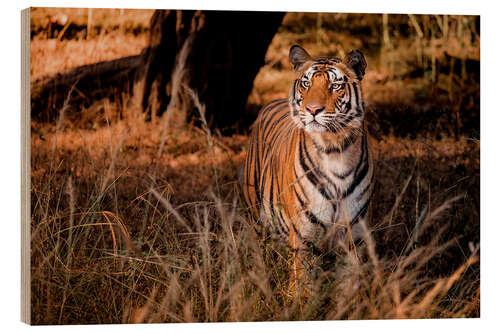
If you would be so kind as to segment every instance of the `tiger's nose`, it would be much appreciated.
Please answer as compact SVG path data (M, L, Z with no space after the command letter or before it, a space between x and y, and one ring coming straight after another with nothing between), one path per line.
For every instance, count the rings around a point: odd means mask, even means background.
M324 106L316 105L315 105L310 104L306 106L306 110L314 116L315 115L323 111L325 108Z

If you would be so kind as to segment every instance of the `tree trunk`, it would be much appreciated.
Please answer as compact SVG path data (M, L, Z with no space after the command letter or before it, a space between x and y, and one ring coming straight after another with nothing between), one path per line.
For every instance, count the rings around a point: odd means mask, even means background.
M269 45L283 18L283 12L204 11L180 11L156 10L151 21L151 33L148 51L145 58L146 76L142 99L142 107L150 119L153 114L160 115L166 110L172 89L170 80L177 56L183 44L190 34L194 34L191 48L186 61L186 76L183 83L195 90L206 107L209 124L223 131L233 131L241 119L258 70L264 65L264 58ZM192 117L194 108L187 98L181 98L183 106L188 113L188 119Z

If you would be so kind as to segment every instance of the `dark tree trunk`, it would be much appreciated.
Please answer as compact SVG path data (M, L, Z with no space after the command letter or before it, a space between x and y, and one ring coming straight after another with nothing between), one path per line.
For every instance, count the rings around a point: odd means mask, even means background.
M151 119L152 112L160 116L166 110L170 97L167 90L175 63L176 57L180 50L190 31L191 23L195 11L156 10L151 19L151 26L149 40L149 44L144 58L143 67L145 70L145 79L141 105L142 105L143 111L147 113L147 120Z
M269 45L281 23L284 13L279 12L207 11L206 12L157 10L152 17L150 43L145 59L146 77L142 99L142 105L149 118L154 114L160 115L165 111L170 99L170 80L177 56L183 44L190 34L194 34L192 44L186 63L186 77L184 82L199 94L200 101L206 105L208 121L211 125L225 131L234 129L242 117L256 75L264 63L264 58ZM188 110L188 118L192 115L193 107L184 99L184 105Z

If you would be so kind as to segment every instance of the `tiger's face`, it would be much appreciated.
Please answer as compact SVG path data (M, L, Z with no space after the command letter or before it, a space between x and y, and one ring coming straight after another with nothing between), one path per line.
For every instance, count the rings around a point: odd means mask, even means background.
M289 57L296 71L296 78L290 91L289 99L292 118L298 127L303 128L306 132L313 133L329 132L334 134L344 132L349 128L353 129L360 128L363 122L364 114L363 102L361 98L360 83L367 65L363 56L360 51L351 51L343 61L336 58L326 57L311 58L307 52L299 46L292 46Z

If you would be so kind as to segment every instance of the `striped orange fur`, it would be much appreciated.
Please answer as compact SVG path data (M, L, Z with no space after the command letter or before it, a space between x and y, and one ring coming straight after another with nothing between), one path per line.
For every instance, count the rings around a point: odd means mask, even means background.
M272 101L263 108L254 124L243 170L243 195L257 223L270 227L290 243L292 248L300 250L312 245L321 250L331 249L335 241L348 235L355 241L361 237L362 224L368 224L374 180L374 169L364 116L365 112L361 88L361 83L366 66L365 58L360 51L352 51L342 60L331 57L312 58L301 46L293 46L290 50L289 58L295 69L296 77L290 89L289 98Z
M312 245L321 251L331 248L335 242L348 236L354 242L362 236L362 224L366 225L369 219L374 180L373 162L364 119L365 112L361 84L366 65L363 55L358 51L351 51L344 60L328 57L311 58L307 52L299 46L292 46L289 57L295 69L296 77L291 87L289 98L272 101L263 108L254 124L243 170L243 192L245 200L257 223L271 228L289 242L290 246L298 252ZM292 268L298 278L301 265L299 255Z

